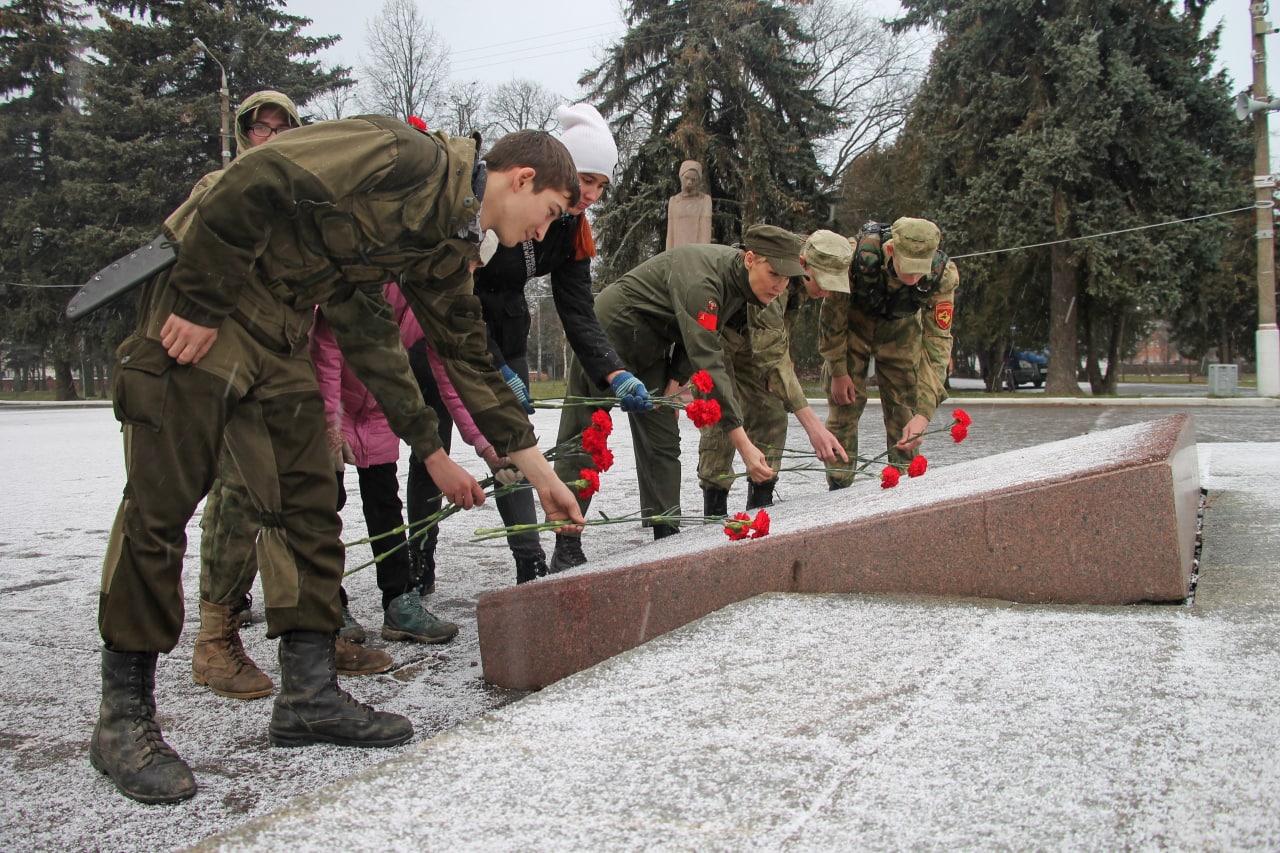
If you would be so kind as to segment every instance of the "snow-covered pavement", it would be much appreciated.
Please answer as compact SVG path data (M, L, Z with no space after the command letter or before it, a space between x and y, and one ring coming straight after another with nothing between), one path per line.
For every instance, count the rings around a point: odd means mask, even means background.
M1275 847L1280 825L1280 707L1276 703L1280 538L1273 485L1280 471L1275 409L1243 413L1229 408L1196 411L1204 483L1210 489L1204 573L1195 606L1115 609L1011 607L1003 604L840 597L802 601L773 596L742 603L508 707L520 695L493 690L482 683L474 628L474 603L481 593L513 582L513 566L502 544L466 541L471 530L501 523L490 506L450 520L441 547L439 589L429 606L464 627L456 642L443 647L384 644L377 639L378 595L370 569L348 579L355 612L398 667L384 676L344 682L360 698L411 716L418 733L411 744L395 750L272 749L265 742L270 703L218 698L190 681L197 561L187 560L188 626L179 647L161 661L157 690L161 722L172 745L193 765L201 792L185 805L149 808L126 800L88 766L87 752L98 696L98 640L95 616L101 549L123 484L117 427L108 409L0 408L0 443L7 473L0 491L0 752L10 785L0 806L0 842L8 849L169 850L233 828L299 796L395 757L394 769L374 769L241 836L250 846L389 849L713 848L828 849L850 846ZM932 465L1165 415L1137 408L1064 411L966 404L975 421L968 443L929 448ZM593 507L615 515L635 510L630 450L621 427L614 440L618 463ZM643 546L647 536L631 524L591 530L586 542L592 557ZM272 643L259 623L243 631L251 656L277 676ZM784 501L824 490L819 478L792 475L778 491ZM352 499L343 515L355 540L364 534L352 475ZM534 420L546 447L554 436L554 412L539 411ZM692 476L686 477L686 510L701 506ZM350 567L368 559L362 545L349 554ZM189 555L197 553L199 529L193 522Z

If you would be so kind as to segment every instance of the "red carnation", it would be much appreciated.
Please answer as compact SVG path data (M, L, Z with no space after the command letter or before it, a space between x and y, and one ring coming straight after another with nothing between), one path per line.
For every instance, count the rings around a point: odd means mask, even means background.
M894 487L898 485L900 478L900 471L895 467L891 465L885 467L880 475L882 481L881 487L886 489Z
M965 410L957 408L953 412L953 417L956 422L966 427L971 426L972 420Z
M927 460L923 455L918 455L912 459L908 467L907 472L908 476L913 478L923 475L927 469Z
M750 526L750 539L759 538L769 534L770 524L770 519L766 511L761 509L757 514Z
M591 453L592 462L600 472L607 472L613 465L615 460L613 452L607 448L603 448Z
M751 520L750 516L743 512L739 512L730 520L724 525L724 530L729 539L735 541L747 538L751 527Z
M685 406L685 412L698 429L713 425L721 419L721 409L717 400L694 400Z
M602 410L597 410L591 415L592 424L607 436L611 434L613 426L610 414Z
M699 370L692 375L690 382L700 391L705 394L709 394L712 390L714 386L713 380L709 373L705 370Z
M584 499L589 498L599 491L600 486L598 473L594 470L590 469L580 469L580 475L579 482L585 481L585 485L583 485L577 493L578 497Z
M583 430L582 437L582 444L584 452L594 455L600 451L607 449L607 438L605 433L601 430L593 425Z
M951 428L950 432L953 439L956 443L962 442L966 438L968 433L967 427L964 423L956 422Z
M428 130L427 125L423 119L412 114L408 119L408 123L416 129L425 133Z

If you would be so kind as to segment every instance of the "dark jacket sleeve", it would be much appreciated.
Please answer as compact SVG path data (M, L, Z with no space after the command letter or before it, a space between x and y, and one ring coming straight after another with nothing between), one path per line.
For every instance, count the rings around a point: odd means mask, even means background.
M451 273L437 268L437 278L422 282L404 281L400 284L402 293L421 326L426 339L436 351L455 389L480 430L502 456L537 444L534 431L520 403L495 368L487 347L487 335L479 298L474 295L472 277L466 265L468 257L459 255L459 265Z
M625 369L625 365L611 344L594 311L594 295L591 288L590 260L586 258L577 259L572 256L572 239L569 251L561 263L551 271L551 289L554 302L569 344L583 366L588 377L601 388L607 387L606 376L615 371ZM579 218L579 227L588 227Z

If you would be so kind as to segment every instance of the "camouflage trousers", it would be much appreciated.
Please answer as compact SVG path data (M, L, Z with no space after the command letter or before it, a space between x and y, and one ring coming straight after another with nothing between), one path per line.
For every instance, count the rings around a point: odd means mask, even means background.
M828 366L822 374L830 408L826 426L843 445L850 457L849 466L837 463L828 468L828 481L837 486L847 486L852 482L855 469L861 464L853 459L859 452L858 426L868 399L867 384L870 367L873 360L882 409L887 449L891 461L906 464L915 454L892 449L913 415L916 400L917 366L921 351L921 333L918 315L896 320L874 319L854 310L848 332L845 367L854 384L855 398L851 405L836 405L831 400L831 374ZM877 475L883 464L871 464L866 471ZM881 452L868 450L872 457Z
M225 520L234 526L266 525L263 536L253 538L266 594L269 637L293 630L334 631L342 624L337 595L344 563L340 521L336 513L337 487L325 439L324 407L304 345L298 354L278 354L264 347L234 320L222 324L215 345L197 366L177 364L156 339L134 334L121 346L114 381L115 412L123 427L127 480L104 562L99 605L99 626L104 641L113 651L169 651L176 645L184 621L181 579L187 524L224 466L223 446L243 474L254 474L268 512L229 517L217 502L205 528L212 531L213 572L219 572L218 542L225 539ZM225 557L232 575L243 570L243 555ZM231 580L225 588L236 588L243 580Z
M730 348L726 346L726 365L732 378L735 392L743 411L743 425L749 439L764 454L771 468L777 471L781 463L782 451L786 441L788 414L781 401L768 389L766 373L759 369L749 347ZM735 479L734 458L736 451L725 430L717 425L702 429L700 438L698 473L699 487L730 490Z

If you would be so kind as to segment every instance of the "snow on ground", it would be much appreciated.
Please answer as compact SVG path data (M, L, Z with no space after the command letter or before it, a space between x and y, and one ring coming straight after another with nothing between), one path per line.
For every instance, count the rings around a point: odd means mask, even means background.
M387 675L343 681L357 697L412 718L417 733L411 744L390 751L332 748L272 749L265 740L271 701L242 702L218 697L191 682L190 655L196 631L198 517L192 520L184 579L188 623L178 647L159 664L157 693L160 721L169 741L194 768L201 792L185 805L147 807L122 798L86 761L99 695L96 591L105 543L124 480L118 430L109 408L4 407L0 407L0 449L7 459L0 489L0 748L10 786L0 805L0 843L10 849L166 850L186 845L279 807L291 798L413 749L416 744L522 696L489 687L482 681L473 610L480 594L515 582L510 554L501 542L469 543L471 530L501 524L491 504L447 521L439 554L438 591L427 600L432 611L461 625L460 637L444 647L381 642L379 597L372 568L347 578L353 611L371 632L370 644L389 650L398 665ZM976 420L967 443L955 446L944 436L934 437L926 448L933 466L1161 416L1168 411L1112 410L1031 413L1024 407L998 407L980 401L965 405ZM614 515L635 511L634 469L625 422L619 416L612 443L618 460L591 509ZM1197 416L1198 430L1230 440L1274 440L1274 423L1217 411ZM602 561L650 542L648 532L629 524L590 529L584 542L588 557ZM276 679L275 647L260 622L242 631L249 653ZM696 433L686 424L684 510L699 514L702 500L692 474ZM826 490L819 475L789 474L778 488L779 499ZM351 498L343 514L349 541L365 535L354 474L348 475ZM544 448L554 443L556 412L540 410L534 418ZM464 447L454 455L478 475L484 464ZM365 545L348 554L349 568L369 558ZM731 496L730 511L742 508L745 490L740 483ZM803 433L793 426L789 446L805 447ZM440 767L441 774L457 774L462 768ZM433 792L427 784L421 794L429 802Z

